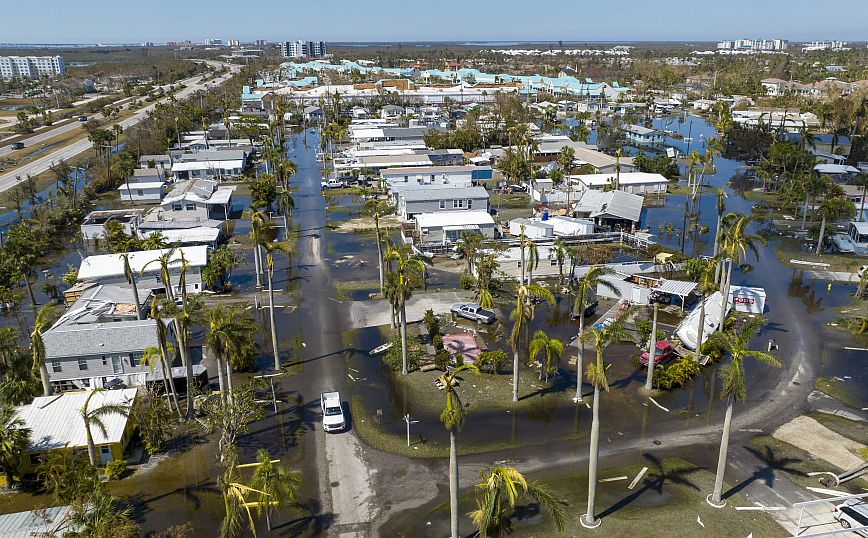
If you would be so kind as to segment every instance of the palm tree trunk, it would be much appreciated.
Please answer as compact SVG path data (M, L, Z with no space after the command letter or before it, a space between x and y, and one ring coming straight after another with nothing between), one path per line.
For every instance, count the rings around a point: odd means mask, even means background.
M459 492L458 460L457 451L457 436L454 428L450 430L450 450L449 473L450 499L450 518L451 538L459 538Z
M224 380L224 367L222 359L215 353L215 360L217 368L218 382L219 390L221 398L225 401L226 393L225 385Z
M720 246L722 219L722 212L718 212L717 222L714 245L713 250L713 256L717 256L720 251ZM719 284L722 269L721 262L717 261L715 268L715 283Z
M697 333L697 340L695 352L697 357L701 354L701 348L704 334L705 310L705 306L704 302L706 297L704 293L700 295L700 306L699 325Z
M599 386L595 384L592 409L592 420L590 441L588 491L587 510L584 519L585 523L591 526L595 521L595 499L597 480L597 472L599 449L599 409L600 391Z
M233 377L231 361L227 359L224 365L224 370L226 377L226 382L227 394L230 402L232 401L234 388L233 387Z
M819 256L821 254L822 250L824 234L825 233L826 221L827 220L825 214L824 214L821 222L821 226L817 245L815 254Z
M87 440L87 448L89 460L93 467L97 467L98 465L96 448L90 427L89 421L85 417L85 425Z
M731 394L727 399L727 406L725 415L716 474L715 479L714 489L711 496L710 504L722 505L723 503L721 499L724 475L726 465L732 415L734 402L734 398Z
M253 250L255 269L256 287L261 289L262 284L261 280L260 265L260 259L258 253L259 244L254 246L254 252Z
M653 387L653 373L656 360L656 336L658 312L658 303L655 302L653 308L653 319L649 345L649 355L645 388L647 391L651 391Z
M576 372L577 372L576 393L576 403L579 403L582 399L582 385L584 342L582 341L582 337L584 329L584 300L581 300L579 314L580 318L579 325L578 344Z
M407 333L406 314L405 303L402 299L401 303L400 316L400 331L402 351L402 375L408 375L407 343Z
M275 371L279 371L281 366L279 346L277 336L275 319L274 296L271 270L266 270L269 301L269 312L270 328L273 351L274 363L274 367Z
M187 345L187 337L182 331L180 322L175 318L176 332L178 336L178 345L182 361L185 366L187 388L186 386L186 420L192 420L194 411L193 404L193 396L192 392L193 386L193 375L192 362L189 356Z
M519 359L518 342L515 342L515 348L513 352L514 356L513 365L513 402L518 402L519 376Z
M44 360L42 360L39 365L40 377L42 385L43 391L43 396L51 396L51 387L48 373L46 365Z
M159 344L160 349L161 361L168 372L168 379L169 391L174 407L180 418L183 418L179 402L177 390L174 383L174 379L172 373L172 365L167 361L168 353L164 339L161 337Z
M727 264L726 274L722 276L723 282L722 291L721 310L718 330L722 332L724 329L726 314L726 308L729 301L729 297L732 272L733 260L730 259L723 262Z
M806 221L807 217L808 205L809 197L809 193L806 193L805 200L803 208L803 216L801 225L800 229L803 230L805 229Z
M379 217L375 214L375 226L376 240L378 260L379 282L380 288L380 292L383 293L384 285L384 277L383 258L382 251L380 230L379 225Z
M30 282L27 273L22 274L24 281L26 289L28 293L31 304L34 308L37 304L35 296ZM35 311L34 314L35 316Z
M131 280L133 295L135 303L136 314L137 316L137 320L143 320L143 315L141 309L140 300L137 285L137 283L134 276Z

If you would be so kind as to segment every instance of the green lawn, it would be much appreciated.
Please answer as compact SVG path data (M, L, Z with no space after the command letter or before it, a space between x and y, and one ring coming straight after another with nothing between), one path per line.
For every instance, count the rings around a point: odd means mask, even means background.
M868 429L864 423L856 421L843 417L827 413L817 412L807 414L809 416L836 433L860 443L864 445L868 445Z
M864 387L856 383L850 383L842 380L840 381L833 377L829 377L819 376L815 382L815 388L820 391L852 407L858 408L861 407L860 402L863 398Z
M819 481L819 476L808 476L808 473L819 472L841 472L845 469L838 469L818 457L790 444L770 436L759 436L750 441L755 455L776 471L798 486L824 487ZM838 486L834 489L859 493L868 483L861 479L856 479ZM764 478L766 474L760 474L760 479ZM763 469L757 472L762 473Z
M713 487L714 475L681 459L656 460L652 457L645 464L650 468L633 490L627 490L628 485L641 469L641 465L603 470L599 478L627 476L627 480L600 483L597 488L596 513L604 522L595 530L584 529L579 522L579 517L585 510L587 499L587 474L577 474L542 480L538 482L563 504L566 515L566 530L560 534L546 512L538 513L536 506L518 503L516 513L511 520L514 537L581 536L679 537L684 536L722 537L753 535L759 537L788 536L769 514L755 511L738 511L733 507L751 505L740 493L727 499L728 505L722 509L711 508L704 499ZM416 519L422 522L432 521L442 524L448 516L448 505L442 505ZM476 507L472 496L467 495L462 498L461 512L465 513ZM430 536L421 525L405 536ZM465 530L470 522L465 520Z

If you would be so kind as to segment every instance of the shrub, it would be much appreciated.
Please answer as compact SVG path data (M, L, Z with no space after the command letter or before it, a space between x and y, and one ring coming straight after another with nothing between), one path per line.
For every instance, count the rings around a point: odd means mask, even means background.
M441 348L436 351L434 358L434 362L436 366L439 370L446 370L450 360L450 353L446 350Z
M126 473L128 468L126 460L114 460L107 463L104 470L105 476L110 480L120 480Z
M441 350L444 348L442 335L436 334L435 334L432 339L432 344L436 351L437 350Z
M433 335L439 332L439 324L437 319L433 312L433 309L428 309L424 315L423 321L427 330L429 335L433 337Z
M392 370L398 372L402 371L402 353L400 336L396 334L392 339L393 345L383 356L384 363ZM412 371L418 368L419 358L423 355L423 350L417 338L408 335L407 340L407 353L408 371Z
M701 367L697 361L690 357L686 357L677 359L666 365L659 365L655 367L654 376L654 383L656 387L665 390L670 390L682 386L700 372Z
M476 279L471 275L466 273L462 273L459 278L459 285L462 289L467 290L473 290L476 284Z
M502 367L506 365L509 360L508 354L502 350L494 350L481 352L476 362L476 366L481 370L493 374L497 373Z

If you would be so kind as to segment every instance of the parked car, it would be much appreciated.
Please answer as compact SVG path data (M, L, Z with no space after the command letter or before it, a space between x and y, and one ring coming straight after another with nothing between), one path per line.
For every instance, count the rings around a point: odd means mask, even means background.
M594 327L598 330L602 330L610 325L616 321L612 318L606 318L606 319L602 321L595 324L594 323Z
M491 324L497 319L494 313L488 310L483 309L479 304L468 303L466 304L456 304L452 306L451 311L454 315L480 323Z
M844 528L856 528L868 526L868 504L864 503L857 499L849 499L834 507L834 516ZM853 532L858 535L868 538L868 530L858 530Z
M321 182L321 189L333 189L342 188L346 186L344 182L334 179L330 179L329 181L325 181Z
M661 340L656 343L655 350L655 365L664 363L672 358L674 351L674 349L669 342L665 340ZM640 360L640 364L648 366L649 354L647 350L642 353Z
M19 150L24 148L25 146L23 142L16 142L12 144L11 145L11 149L14 150Z
M77 118L79 122L86 122L88 121L88 117L86 115L82 115Z
M321 408L323 415L323 430L327 432L335 432L343 430L346 426L346 421L339 392L334 391L330 392L325 392L321 394Z

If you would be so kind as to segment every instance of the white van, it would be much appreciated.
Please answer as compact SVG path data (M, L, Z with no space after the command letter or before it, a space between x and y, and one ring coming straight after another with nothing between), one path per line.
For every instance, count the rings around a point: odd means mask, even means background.
M844 528L850 529L864 527L868 527L868 504L864 503L857 499L849 499L846 501L836 506L834 510L834 516ZM868 529L852 531L856 534L864 537L868 537Z

